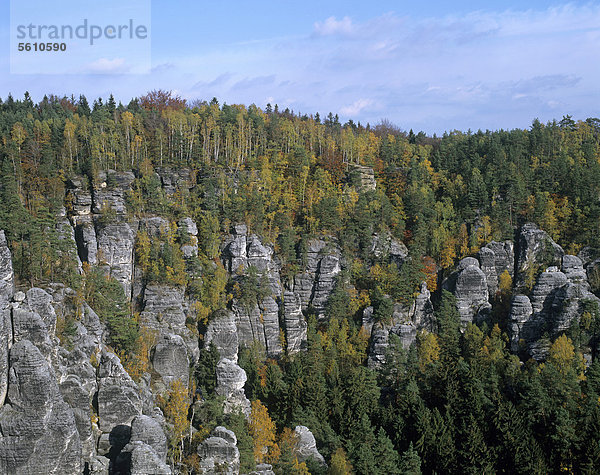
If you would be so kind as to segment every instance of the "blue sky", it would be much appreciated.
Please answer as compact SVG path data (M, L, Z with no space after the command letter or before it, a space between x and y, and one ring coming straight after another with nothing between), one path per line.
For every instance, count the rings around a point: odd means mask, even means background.
M9 1L0 0L0 96L21 97L27 89L36 100L47 93L85 95L90 99L112 93L123 102L154 88L171 89L188 99L211 99L214 95L222 102L264 105L268 102L304 113L338 113L341 119L376 123L385 117L402 128L437 133L454 129L467 130L529 127L534 117L544 121L570 114L579 119L600 116L600 2L530 2L503 1L474 2L382 1L377 3L345 1L238 1L152 2L152 68L149 74L115 74L120 70L110 70L120 58L106 58L104 74L9 74ZM48 8L56 7L56 2L48 2Z

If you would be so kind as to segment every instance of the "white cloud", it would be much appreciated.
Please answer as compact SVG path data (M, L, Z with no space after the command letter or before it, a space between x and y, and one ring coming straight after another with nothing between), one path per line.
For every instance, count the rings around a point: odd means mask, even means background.
M359 114L366 108L373 104L373 101L370 99L360 99L349 105L341 108L340 113L347 116L355 116Z
M351 19L347 15L340 20L335 19L332 15L323 22L316 22L314 25L314 34L318 36L347 35L353 33L354 27Z
M101 58L88 64L88 71L92 73L107 73L122 73L127 72L128 68L125 63L125 59L123 58L107 59L109 58Z

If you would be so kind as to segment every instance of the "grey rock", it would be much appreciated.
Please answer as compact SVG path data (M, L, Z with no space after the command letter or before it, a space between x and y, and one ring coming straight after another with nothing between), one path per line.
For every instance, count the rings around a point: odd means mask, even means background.
M152 447L140 441L135 441L127 444L117 458L117 463L120 467L129 465L129 473L132 475L172 475L170 467L156 454Z
M227 414L240 410L248 417L250 413L250 401L246 398L243 390L247 377L245 371L233 361L224 358L219 361L216 370L217 382L216 393L221 396L225 396L224 411Z
M167 386L168 386L177 379L187 385L189 377L189 359L187 353L187 348L183 339L181 336L172 334L162 334L159 338L152 355L152 364L154 369L161 377Z
M523 326L531 317L533 313L533 309L530 301L528 297L524 295L517 295L512 298L509 320L510 347L512 352L517 353L520 349L520 341L522 337L522 332Z
M388 233L376 234L373 235L371 247L371 253L377 258L389 257L394 262L401 265L408 256L408 248L399 240L394 238Z
M240 456L237 446L237 439L234 433L219 425L212 431L211 436L206 439L199 445L197 450L200 460L200 474L207 474L220 473L231 474L239 474Z
M155 419L146 415L137 416L132 422L131 429L131 435L130 442L134 443L138 441L146 444L151 447L161 461L165 461L167 453L167 438L159 422Z
M32 288L27 291L26 295L29 308L40 316L44 322L51 338L55 335L57 315L52 304L54 298L44 290L39 288Z
M26 307L15 307L12 311L13 341L16 342L27 340L33 343L45 357L49 359L52 352L53 346L52 342L49 336L48 328L40 315Z
M185 218L180 219L178 223L179 228L184 228L187 233L193 236L197 236L198 234L198 229L196 224L193 220L193 219L189 217L185 217Z
M142 403L138 387L124 369L118 357L112 353L105 350L102 354L98 374L99 379L97 399L98 403L99 428L104 432L110 432L116 425L129 425L135 417L141 415Z
M329 245L326 241L319 239L314 239L308 242L306 257L307 264L304 272L294 277L293 291L297 294L301 302L304 311L310 304L314 308L320 318L324 317L327 301L334 287L337 276L341 270L341 254L339 248L334 245Z
M139 225L139 229L146 232L150 238L159 238L165 236L168 232L170 228L169 220L161 217L149 217L140 219Z
M109 171L99 173L99 183L93 187L92 198L93 203L92 210L95 213L100 213L107 208L113 210L119 215L124 215L127 211L125 198L127 192L131 189L131 185L135 179L135 175L130 171L120 172Z
M144 327L159 334L173 334L182 337L187 349L189 361L192 364L196 362L199 355L198 340L186 326L186 309L183 307L186 302L183 288L159 284L150 284L144 289L143 304L143 309L140 315L140 324Z
M588 287L587 276L586 272L584 269L583 264L580 258L575 256L569 255L563 256L561 270L566 276L569 281L575 284L580 284Z
M103 456L99 455L94 457L90 460L89 465L90 475L109 475L110 460Z
M360 192L374 191L376 188L376 182L373 169L369 167L357 165L352 165L352 173L357 175L358 187Z
M14 275L12 262L12 258L5 235L4 231L0 229L0 301L10 301L15 291L14 284Z
M184 296L184 289L181 288L157 284L151 284L146 287L144 291L144 303L143 310L140 315L140 322L146 327L161 331L170 331L175 333L179 333L185 329L186 316L183 308Z
M468 257L460 261L456 272L451 275L443 284L446 289L454 293L456 300L457 307L461 320L461 325L463 329L476 318L480 318L486 314L490 310L488 287L486 277L484 273L479 267L479 263L476 258Z
M431 294L427 287L426 281L421 284L420 292L417 296L413 304L411 312L412 317L411 320L418 329L424 329L431 332L435 330L434 308L431 299Z
M302 307L300 299L297 294L290 291L285 291L283 301L283 317L287 346L287 354L292 355L307 347L306 346L307 338L307 323L302 311Z
M29 340L21 340L13 345L10 356L10 380L7 401L0 411L0 472L21 474L40 473L60 474L81 472L81 444L72 410L62 399L53 371L37 348Z
M156 171L160 178L165 193L169 196L174 194L178 189L181 191L189 191L193 185L192 170L185 168L168 168L156 168Z
M209 324L206 332L204 336L204 340L205 348L208 349L211 344L214 344L219 352L221 358L225 358L237 363L239 341L235 315L231 310L224 309L219 311L214 315Z
M516 267L515 286L519 291L525 289L528 283L527 280L536 275L540 267L545 267L555 265L560 266L564 252L562 248L552 240L546 232L540 230L535 224L529 223L523 226L518 233L515 252Z
M265 349L268 356L275 357L281 354L282 350L279 335L279 320L278 316L279 308L276 302L271 297L267 297L259 304L249 309L238 302L234 302L232 309L235 315L236 327L238 332L239 344L249 346L256 340Z
M90 218L86 220L78 220L78 223L75 229L75 237L79 256L82 261L87 262L91 265L98 265L98 245L95 228Z
M256 465L256 469L248 474L249 475L275 475L275 473L272 469L272 465L264 463Z
M135 235L129 224L125 222L114 222L99 227L97 231L98 255L98 264L107 266L109 275L113 277L122 284L127 298L131 298L133 270Z
M302 462L310 458L312 458L322 465L326 465L324 457L319 452L317 448L315 439L311 431L305 426L296 426L294 430L299 439L297 448L298 456L298 460Z

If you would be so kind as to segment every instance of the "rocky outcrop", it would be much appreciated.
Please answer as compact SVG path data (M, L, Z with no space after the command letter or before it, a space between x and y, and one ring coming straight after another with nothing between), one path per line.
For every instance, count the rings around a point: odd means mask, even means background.
M389 233L382 233L378 234L374 234L373 237L370 251L376 258L381 259L388 257L391 261L400 265L405 261L409 254L408 249L405 244L401 241L392 237Z
M167 387L174 381L179 380L187 385L189 377L189 361L187 348L183 339L181 336L172 334L162 334L158 339L158 341L152 352L152 364L154 369L161 377Z
M125 294L128 299L131 297L134 260L135 233L131 227L127 222L111 222L107 224L102 224L98 223L97 230L97 240L98 250L97 259L100 266L104 267L108 275L115 278L123 287Z
M589 287L587 276L586 272L583 266L583 263L580 258L572 255L564 255L562 261L561 270L566 276L569 281L574 284L579 284L584 286Z
M158 475L171 475L172 471L168 465L158 457L154 450L148 445L139 441L131 442L124 447L118 458L118 465L122 467L128 467L127 471L120 473L128 473L131 475L145 475L149 474Z
M284 324L287 348L287 354L293 355L306 347L307 337L307 323L302 311L302 307L300 299L297 294L290 291L285 291L283 301L283 320Z
M298 296L302 304L302 308L305 309L310 305L315 311L320 319L324 317L328 299L335 285L337 276L341 271L341 254L338 247L319 239L309 241L305 258L307 263L305 272L294 276L293 290Z
M373 307L367 307L363 312L362 326L365 331L371 335L369 347L367 365L373 369L380 368L386 361L386 357L390 344L391 335L396 335L402 348L407 349L416 341L417 331L422 330L432 331L434 326L433 313L433 306L430 300L430 293L427 289L426 282L421 285L421 292L410 307L398 303L394 304L394 308L391 320L387 322L376 322L373 317Z
M235 315L231 310L224 309L217 312L212 318L204 335L204 347L208 349L211 344L214 344L218 351L221 359L222 357L237 363L239 341Z
M488 288L486 277L483 271L480 269L478 260L472 257L468 257L461 260L458 266L457 271L450 276L444 284L444 288L450 291L455 295L457 308L460 315L462 329L465 328L467 324L475 319L484 317L489 312L490 308Z
M112 353L105 350L102 354L98 374L98 385L97 402L100 430L109 434L117 425L130 425L133 419L142 414L142 402L139 389L123 367L118 357Z
M311 431L305 426L296 426L294 431L298 438L297 451L298 459L299 463L305 461L310 458L322 465L326 465L324 457L319 452L317 448L315 439Z
M224 358L218 362L216 370L216 376L217 382L216 393L221 396L225 396L224 411L226 414L241 410L248 418L250 414L250 402L246 397L243 390L247 377L245 371L233 361Z
M487 282L489 295L494 296L499 289L499 277L506 271L512 277L514 273L514 253L513 244L510 240L502 243L493 241L481 248L478 254L478 258L480 263L480 268L484 274Z
M257 305L250 309L235 302L232 308L235 315L237 331L240 345L250 346L255 341L259 342L261 346L265 348L267 356L272 357L276 357L280 355L282 351L279 332L279 308L273 297L266 297Z
M134 443L139 441L151 447L161 461L165 461L167 453L167 438L160 423L154 419L155 418L144 415L136 417L132 422L131 427L131 435L130 442Z
M525 337L523 330L523 326L529 321L533 313L533 309L530 301L528 297L524 295L517 295L512 298L509 320L509 325L510 347L512 352L517 353L520 351L521 340Z
M190 217L186 217L178 221L178 226L181 231L187 238L183 244L182 242L181 248L184 258L188 259L194 257L198 256L198 229L196 224Z
M193 174L192 170L185 168L166 168L158 167L156 171L160 179L163 189L168 197L172 195L178 190L183 191L189 191L193 185Z
M188 374L189 364L193 364L197 361L199 352L197 339L186 326L186 312L184 308L185 300L183 288L157 284L150 284L145 287L143 297L143 309L140 315L140 324L145 328L156 333L158 337L163 336L162 344L157 361L161 365L161 355L165 356L169 353L169 369L163 366L157 372L165 371L166 382L172 380L173 375L179 375ZM188 355L184 358L181 343L175 336L181 338ZM167 345L170 349L167 352ZM179 367L175 368L176 363Z
M10 376L8 396L4 405L0 410L0 472L28 474L33 473L50 473L54 474L73 473L81 473L81 444L72 409L64 401L59 390L53 370L35 345L27 340L21 340L12 346L10 356Z
M237 439L234 433L221 426L217 426L212 432L209 437L202 442L198 447L197 452L200 459L200 468L199 473L204 474L222 473L225 474L238 474L240 465L240 455L237 446Z
M126 171L122 172L109 171L107 172L99 172L98 178L92 191L92 212L99 214L108 209L119 215L125 215L127 211L125 198L127 193L131 188L131 185L135 179L135 175L131 172Z
M540 269L544 269L551 266L560 266L564 252L562 248L554 242L546 232L539 229L535 224L530 223L523 225L518 234L515 246L515 288L520 291L523 290L533 283L533 280Z
M353 183L357 187L359 191L364 192L372 191L376 190L376 182L373 168L357 165L352 165L352 169L350 173Z

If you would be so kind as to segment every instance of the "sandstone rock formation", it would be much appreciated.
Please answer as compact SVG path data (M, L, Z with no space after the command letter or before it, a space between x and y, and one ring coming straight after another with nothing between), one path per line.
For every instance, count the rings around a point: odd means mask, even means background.
M233 475L239 473L240 457L239 451L237 447L237 439L234 433L222 426L218 426L211 432L210 436L199 445L197 451L200 458L200 474L207 474L220 473Z

